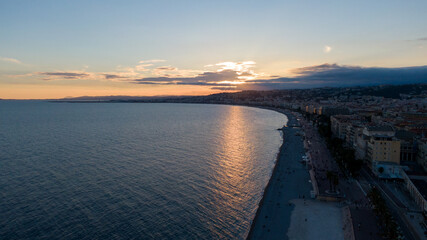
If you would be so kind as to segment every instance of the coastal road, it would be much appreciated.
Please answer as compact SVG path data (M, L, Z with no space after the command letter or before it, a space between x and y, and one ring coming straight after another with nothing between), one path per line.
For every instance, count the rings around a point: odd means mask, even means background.
M403 220L404 218L403 214L405 213L406 209L404 204L400 202L398 198L394 196L392 192L382 186L381 182L374 178L364 166L360 172L360 181L368 183L369 184L361 184L365 189L366 193L372 188L369 186L374 186L381 191L383 197L385 197L386 203L395 220L396 220L398 224L401 228L402 232L407 240L421 239L413 233L411 226L409 226L407 222Z
M367 208L369 206L369 202L364 193L353 179L349 179L344 176L335 160L331 154L324 140L320 135L315 127L309 122L304 119L301 119L301 124L304 129L306 141L309 149L308 149L311 159L311 163L314 170L316 179L319 189L319 194L323 195L327 195L327 192L330 188L329 181L327 178L327 171L336 172L339 176L339 182L336 188L341 193L340 196L345 198L346 202L352 206L363 207Z
M370 203L362 187L360 187L358 182L351 178L347 178L342 172L329 150L324 140L320 135L316 127L313 126L311 122L307 121L303 118L301 118L301 124L304 129L307 147L310 154L311 163L315 172L316 181L319 187L319 194L325 196L329 195L327 191L330 189L329 181L327 178L327 171L335 172L339 177L339 182L336 188L339 192L339 196L342 197L342 206L348 206L350 209L355 238L358 240L373 239L380 239L377 235L379 231L378 225Z

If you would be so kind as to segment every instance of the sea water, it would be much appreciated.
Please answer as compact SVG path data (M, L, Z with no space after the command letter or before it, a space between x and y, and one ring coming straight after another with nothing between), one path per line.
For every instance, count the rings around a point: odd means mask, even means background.
M0 102L0 235L2 239L244 239L248 233L264 189L270 177L282 139L281 133L276 129L283 126L287 120L284 115L268 110L239 106L187 104L127 103L55 103L43 101L4 101Z

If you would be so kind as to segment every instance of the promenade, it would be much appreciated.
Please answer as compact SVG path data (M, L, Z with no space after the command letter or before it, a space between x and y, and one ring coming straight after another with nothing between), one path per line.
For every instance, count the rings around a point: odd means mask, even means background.
M372 206L366 195L366 191L362 189L359 183L356 179L346 177L342 173L326 145L324 139L321 138L316 127L299 115L300 123L304 131L305 145L310 162L309 165L313 168L314 176L318 189L318 199L335 199L340 202L340 206L349 206L355 239L379 239L376 218L372 210ZM330 188L331 188L327 174L328 171L332 172L338 176L338 184L336 187L337 193L331 195Z
M324 139L320 137L320 135L315 127L301 116L300 118L300 123L304 131L305 145L316 180L319 191L318 194L321 196L331 196L339 198L339 200L345 200L348 204L360 207L369 208L370 206L369 202L364 193L355 180L347 177L343 175L338 165L331 154L325 143ZM328 171L332 172L338 176L338 185L336 186L337 194L330 194L330 189L331 187L327 175Z

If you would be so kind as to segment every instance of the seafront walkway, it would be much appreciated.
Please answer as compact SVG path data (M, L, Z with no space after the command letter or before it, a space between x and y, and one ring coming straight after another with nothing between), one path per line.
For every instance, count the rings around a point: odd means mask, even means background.
M300 123L305 133L304 138L305 143L311 164L319 190L319 199L329 199L334 198L339 201L341 206L348 206L349 208L351 221L355 239L380 239L376 219L372 209L372 205L366 195L366 191L364 191L357 180L352 178L348 178L342 173L327 147L325 142L318 132L317 128L310 122L304 119L302 115L297 115ZM331 186L327 174L328 171L332 172L338 176L338 183L335 187L337 191L335 195L330 193Z
M340 198L337 200L344 200L351 204L356 204L360 206L370 207L369 202L364 193L354 180L343 175L338 165L332 156L323 139L318 132L317 128L312 125L312 123L306 120L301 115L298 119L304 131L304 139L311 165L313 169L319 190L319 196L330 196ZM338 183L336 187L332 186L327 176L328 171L338 175ZM335 194L331 194L331 187L336 189L337 193Z

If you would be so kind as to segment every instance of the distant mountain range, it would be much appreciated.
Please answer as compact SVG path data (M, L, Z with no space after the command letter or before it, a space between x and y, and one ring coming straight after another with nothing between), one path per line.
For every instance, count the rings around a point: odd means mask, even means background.
M111 96L89 96L73 97L69 97L58 99L54 99L51 101L139 101L148 100L159 99L163 99L168 98L166 99L180 98L184 96L133 96L117 95L113 95Z
M294 89L278 90L258 91L252 90L230 93L221 93L204 96L155 96L151 97L137 96L85 96L73 98L65 98L53 100L54 101L81 102L81 101L90 102L170 102L214 102L228 100L235 100L258 101L264 98L280 98L286 100L317 98L324 98L348 96L354 95L359 96L371 96L400 99L406 98L427 96L427 84L421 84L393 85L366 86L362 87L358 86L354 87L329 87L306 89Z

